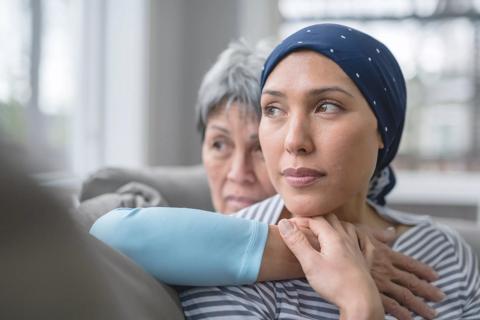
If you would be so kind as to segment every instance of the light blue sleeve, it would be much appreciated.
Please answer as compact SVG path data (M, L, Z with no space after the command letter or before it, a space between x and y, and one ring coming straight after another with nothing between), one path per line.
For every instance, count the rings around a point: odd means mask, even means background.
M90 230L91 234L129 257L158 279L168 284L197 286L250 284L256 281L259 271L268 233L268 225L257 221L236 218L215 213L194 209L159 207L152 208L116 209L98 219Z

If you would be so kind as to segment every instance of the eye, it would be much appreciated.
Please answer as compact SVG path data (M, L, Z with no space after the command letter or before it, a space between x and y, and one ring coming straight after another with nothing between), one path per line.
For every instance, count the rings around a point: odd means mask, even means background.
M226 142L222 140L213 140L211 144L211 148L215 150L220 152L225 150L227 146Z
M274 106L268 105L262 109L263 113L263 116L271 118L274 118L282 115L283 113L283 111L279 108Z
M314 112L317 113L336 113L340 111L341 109L337 104L329 102L323 102L318 105L315 108Z

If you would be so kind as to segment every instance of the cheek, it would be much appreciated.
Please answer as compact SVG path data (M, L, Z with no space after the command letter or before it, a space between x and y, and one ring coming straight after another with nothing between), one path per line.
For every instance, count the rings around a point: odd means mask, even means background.
M267 173L272 182L274 177L273 173L276 172L276 169L279 163L279 160L283 150L283 140L281 132L276 131L266 124L260 124L259 131L259 138L262 149L264 159Z
M275 189L274 189L269 176L267 169L267 165L264 159L262 158L263 159L259 159L255 160L255 173L262 192L263 192L266 197L270 196L276 193Z
M202 147L202 160L205 170L210 189L211 194L214 205L217 211L221 209L219 207L222 197L222 190L227 173L226 168L228 161L216 159L206 148Z
M360 127L348 127L340 130L331 132L329 136L330 143L328 148L324 148L329 160L331 168L337 173L336 178L343 180L341 184L347 186L353 186L358 187L368 183L375 169L378 152L378 142L376 130L366 130Z

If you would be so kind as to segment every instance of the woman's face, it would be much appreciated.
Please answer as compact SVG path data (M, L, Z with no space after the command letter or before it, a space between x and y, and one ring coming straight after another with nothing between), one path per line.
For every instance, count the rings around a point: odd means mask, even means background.
M313 216L340 211L365 203L369 180L373 174L379 148L383 147L381 138L377 131L377 122L373 113L359 90L348 76L331 60L317 53L310 51L299 51L289 55L278 64L269 76L263 90L261 99L262 115L259 130L259 136L270 177L275 189L282 195L286 206L293 215L302 216Z
M258 138L258 121L256 115L247 111L245 106L234 102L228 109L220 107L208 117L204 141L202 147L202 159L207 175L211 192L213 204L216 211L224 213L232 213L275 194L274 190L269 180Z

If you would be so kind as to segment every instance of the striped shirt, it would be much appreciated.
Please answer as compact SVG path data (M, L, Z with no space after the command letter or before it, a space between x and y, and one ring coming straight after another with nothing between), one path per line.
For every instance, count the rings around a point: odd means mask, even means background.
M480 319L480 279L477 259L468 244L453 230L445 226L434 224L428 216L420 216L401 212L372 204L379 214L388 220L413 226L396 240L392 248L431 266L439 273L439 279L433 283L446 294L446 298L438 303L428 303L437 310L437 319ZM198 287L187 290L179 294L186 319L339 319L339 312L336 306L323 300L309 285L305 279L265 282L242 286ZM253 219L272 224L277 222L284 206L283 200L277 195L240 211L235 215L240 218ZM386 315L384 319L395 319L391 316ZM419 315L414 315L414 319L421 319Z

